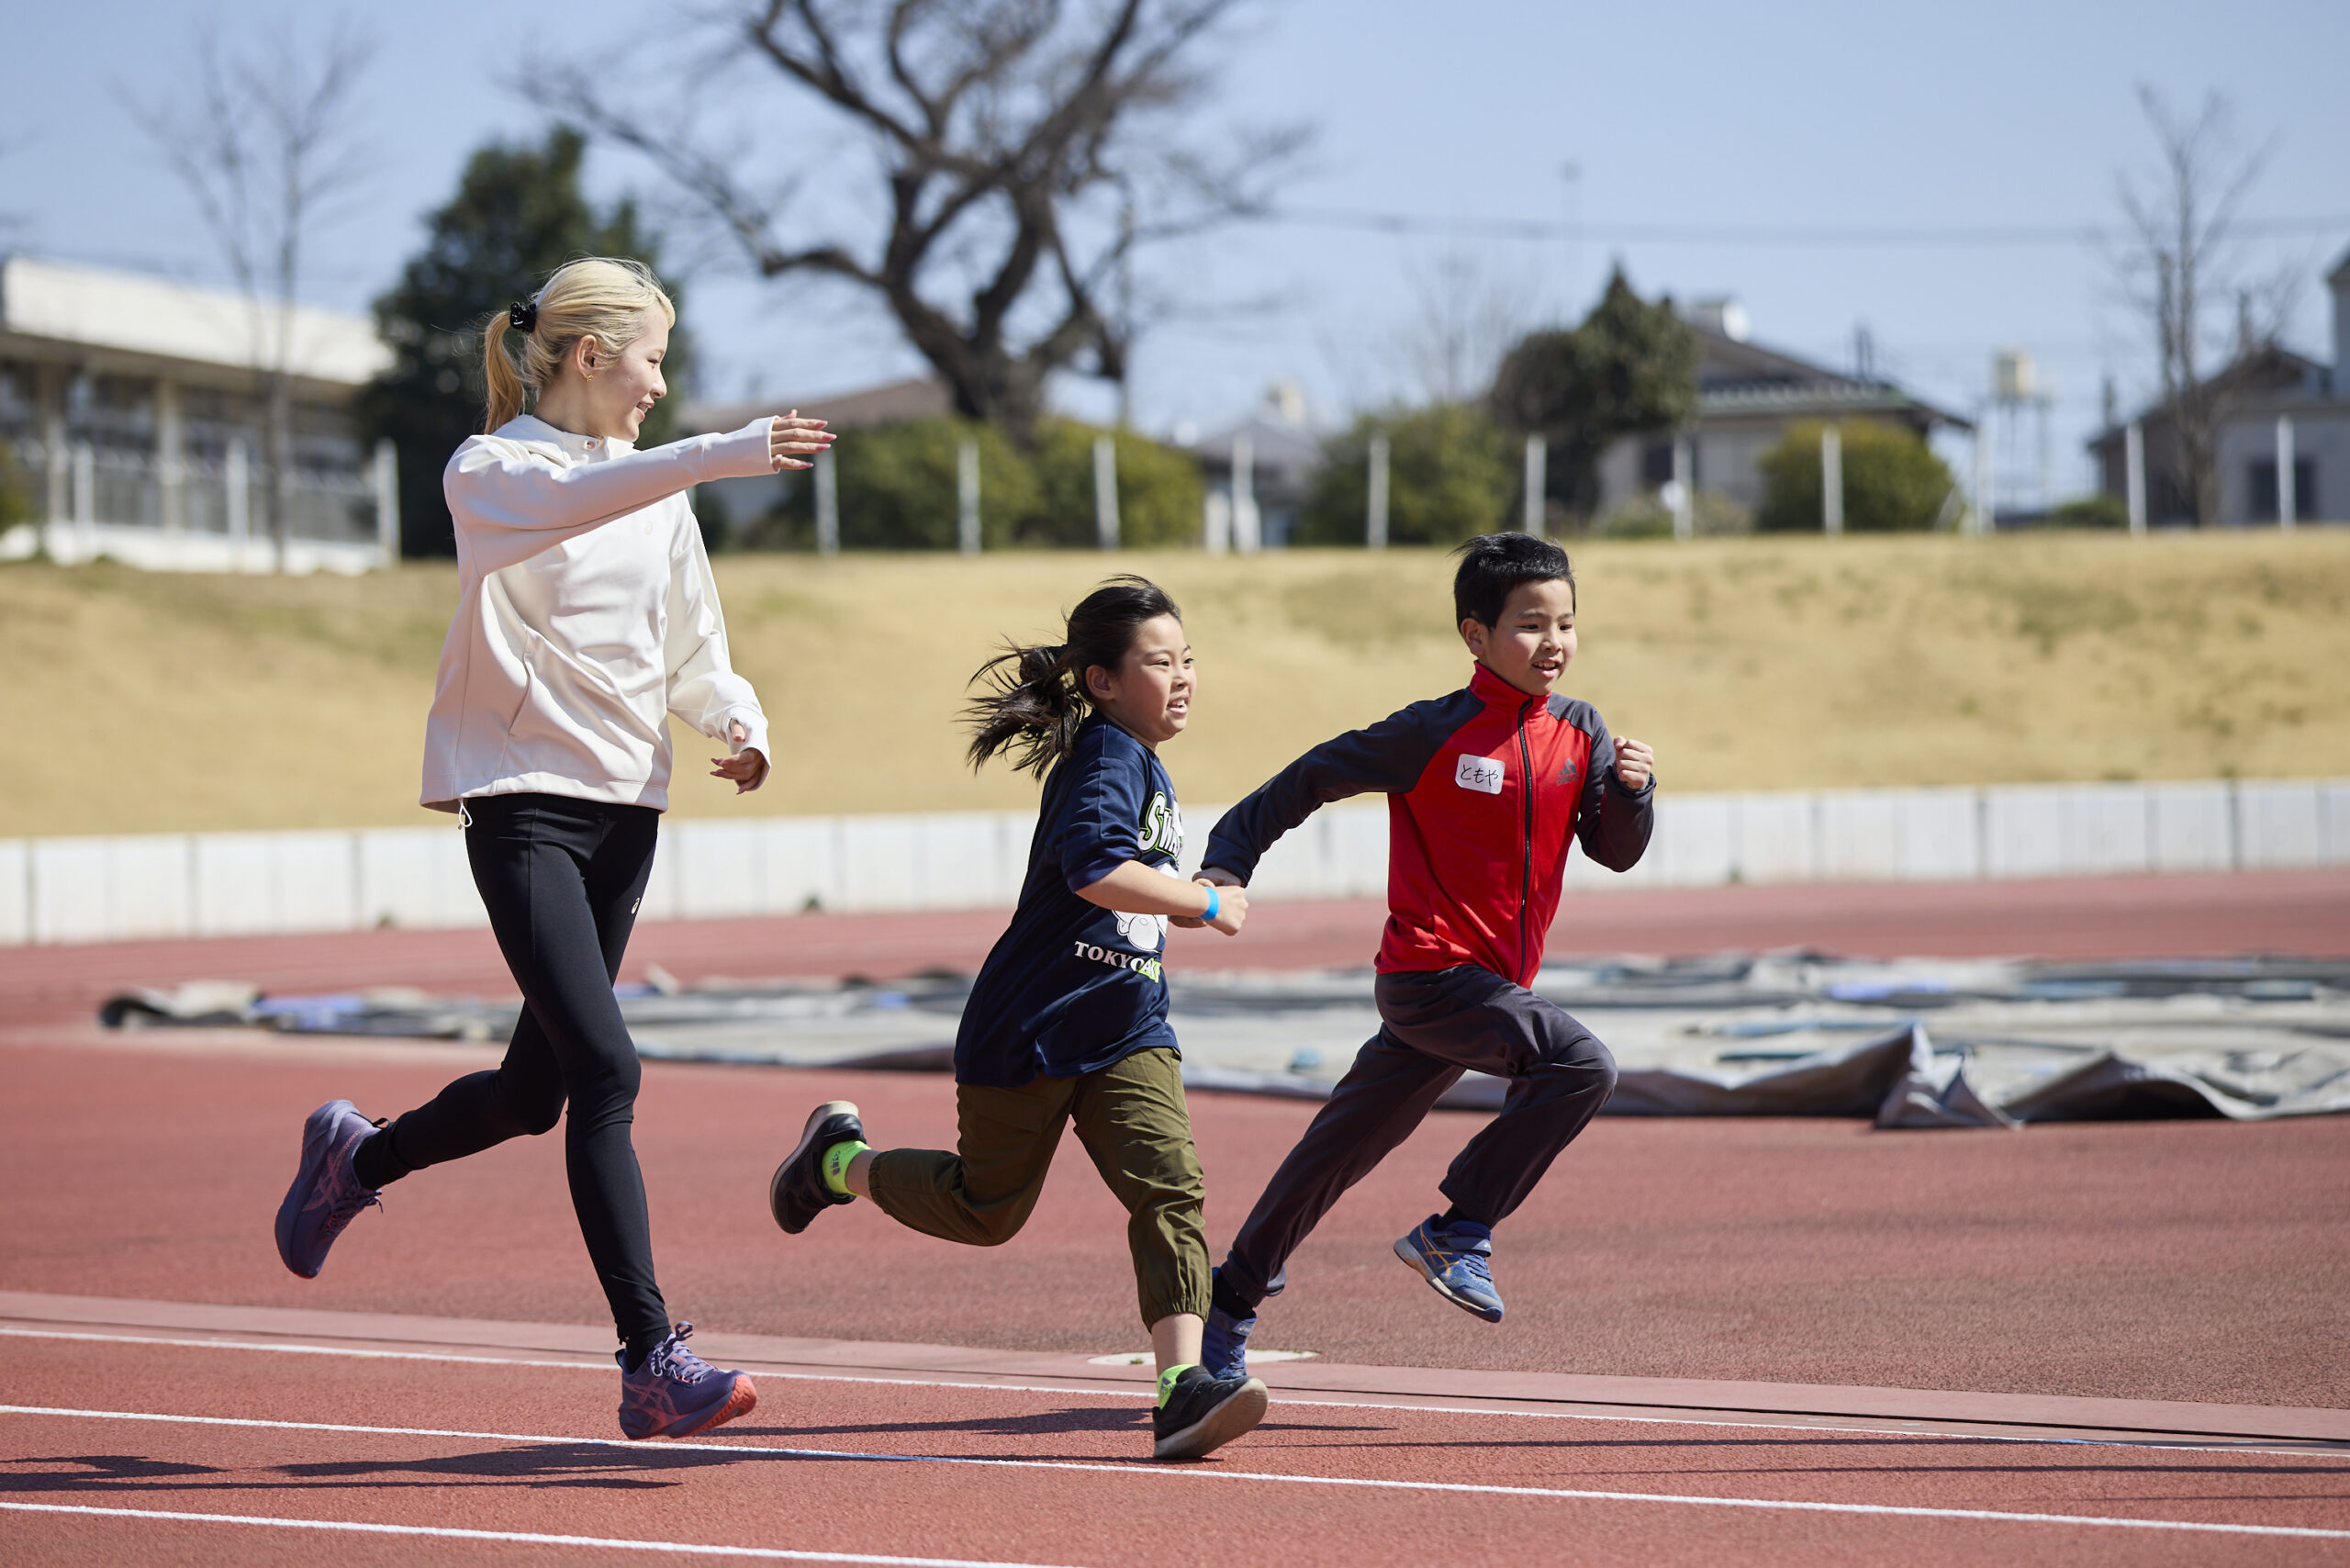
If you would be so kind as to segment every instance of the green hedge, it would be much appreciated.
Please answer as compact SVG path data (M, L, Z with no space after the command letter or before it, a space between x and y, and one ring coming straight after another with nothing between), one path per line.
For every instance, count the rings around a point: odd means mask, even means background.
M1201 532L1203 485L1192 456L1128 430L1108 431L1066 420L1045 425L1035 452L1024 453L992 425L935 416L845 433L835 451L838 508L844 549L951 550L958 546L958 448L968 439L979 446L980 539L984 548L1092 548L1098 540L1093 449L1095 439L1108 434L1115 445L1122 544L1138 548L1195 543ZM738 548L805 549L813 544L813 486L803 473L789 482L775 509L763 518L729 520L728 535Z
M1368 454L1371 439L1383 434L1390 442L1388 539L1394 544L1452 544L1470 537L1516 526L1514 516L1521 477L1521 444L1482 409L1471 404L1439 404L1419 409L1365 416L1326 444L1324 468L1299 525L1297 543L1314 544L1363 544L1369 497Z
M1858 419L1841 422L1843 525L1848 532L1924 532L1935 527L1954 486L1950 470L1921 439L1905 428L1876 420ZM1823 498L1821 465L1822 420L1794 423L1783 439L1758 457L1764 490L1755 526L1764 532L1821 532Z

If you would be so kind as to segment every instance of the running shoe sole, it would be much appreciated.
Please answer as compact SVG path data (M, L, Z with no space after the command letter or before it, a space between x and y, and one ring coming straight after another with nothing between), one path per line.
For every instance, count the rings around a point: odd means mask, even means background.
M628 1434L632 1440L643 1441L683 1439L703 1433L747 1414L756 1406L757 1395L752 1378L746 1374L738 1374L734 1385L726 1400L688 1425L639 1436Z
M1503 1314L1470 1301L1451 1289L1410 1244L1410 1237L1398 1239L1393 1245L1394 1254L1445 1299L1473 1316L1487 1322L1500 1322Z
M805 1228L805 1223L798 1226L791 1226L787 1219L785 1183L788 1175L795 1165L810 1153L811 1146L826 1122L834 1115L845 1114L853 1118L858 1117L858 1108L854 1103L843 1100L822 1103L811 1112L803 1129L802 1137L789 1156L778 1165L771 1177L769 1196L771 1215L780 1228L793 1235Z
M1252 1377L1230 1396L1214 1407L1192 1426L1156 1440L1153 1460L1186 1460L1203 1457L1255 1428L1266 1414L1270 1394L1264 1383Z

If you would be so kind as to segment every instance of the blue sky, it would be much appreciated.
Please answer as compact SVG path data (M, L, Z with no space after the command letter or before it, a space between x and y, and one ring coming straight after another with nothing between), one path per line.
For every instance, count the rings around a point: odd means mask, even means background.
M1951 408L1974 407L1999 347L2031 350L2053 385L2058 487L2083 482L2078 449L2109 375L2128 401L2151 386L2145 332L2120 302L2109 260L2083 243L1925 247L1626 238L1640 225L1827 230L1915 226L2066 228L2116 221L2115 174L2152 153L2133 88L2148 82L2186 107L2215 90L2234 100L2244 146L2273 145L2248 209L2255 218L2348 219L2350 6L2313 0L2238 4L1751 4L1405 6L1381 0L1295 0L1250 9L1210 56L1217 87L1208 124L1304 118L1321 131L1309 170L1285 196L1295 208L1406 214L1437 222L1574 219L1589 231L1578 243L1266 225L1162 252L1146 273L1151 291L1192 307L1155 330L1136 355L1136 415L1147 426L1212 425L1248 407L1272 379L1296 378L1326 419L1407 389L1409 342L1429 293L1451 285L1524 321L1579 312L1617 259L1643 291L1741 297L1759 340L1847 364L1857 324L1869 327L1880 366ZM194 215L118 103L176 90L200 15L234 38L309 21L327 7L85 0L11 17L11 92L0 105L0 212L17 220L5 243L49 254L214 279L222 272ZM393 276L469 149L489 136L532 136L544 120L507 83L548 50L590 56L624 88L685 45L679 10L659 3L410 0L364 13L381 46L364 98L378 165L363 204L323 237L310 292L319 302L360 307ZM689 308L704 346L704 392L810 398L919 368L884 316L838 288L752 282L717 250L700 259ZM811 160L855 201L862 150L820 117L739 70L704 79L712 121L744 138L746 168L778 157ZM2254 265L2307 274L2288 340L2323 353L2329 323L2320 273L2350 245L2349 223L2250 246ZM590 170L599 194L651 187L644 167L610 153ZM666 114L669 96L645 93L646 114Z

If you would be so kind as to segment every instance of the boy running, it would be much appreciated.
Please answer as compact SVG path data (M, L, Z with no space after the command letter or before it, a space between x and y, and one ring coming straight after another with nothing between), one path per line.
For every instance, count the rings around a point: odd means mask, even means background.
M1638 863L1652 829L1653 756L1642 742L1613 739L1593 707L1553 691L1576 650L1574 580L1566 553L1549 541L1513 532L1475 538L1462 547L1453 591L1460 633L1477 663L1470 686L1313 748L1225 814L1213 831L1203 863L1209 880L1244 886L1268 847L1322 804L1366 792L1387 793L1391 815L1389 918L1377 959L1375 996L1382 1024L1274 1175L1214 1274L1202 1360L1214 1377L1240 1376L1259 1303L1283 1289L1285 1261L1335 1201L1412 1132L1438 1097L1469 1070L1509 1080L1503 1110L1456 1158L1439 1189L1450 1204L1393 1244L1396 1255L1449 1301L1485 1321L1500 1321L1504 1305L1490 1275L1491 1237L1611 1094L1617 1070L1607 1049L1571 1016L1532 991L1572 841L1596 862L1623 872Z

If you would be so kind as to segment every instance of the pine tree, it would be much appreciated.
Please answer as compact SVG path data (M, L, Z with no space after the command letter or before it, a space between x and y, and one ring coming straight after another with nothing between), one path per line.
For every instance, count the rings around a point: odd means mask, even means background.
M579 187L584 140L574 129L557 125L539 147L486 144L469 158L453 199L430 217L428 243L405 267L398 283L374 303L379 330L395 353L394 364L361 392L354 412L368 439L390 438L398 449L402 554L410 557L453 554L453 531L442 491L441 474L455 446L482 428L486 407L480 364L481 329L492 313L529 295L562 263L584 254L631 256L658 268L655 242L642 230L633 203L624 199L599 216ZM674 431L673 405L688 357L690 344L682 330L673 334L664 370L673 393L646 420L640 445L666 440ZM679 298L676 283L665 280L673 298Z

